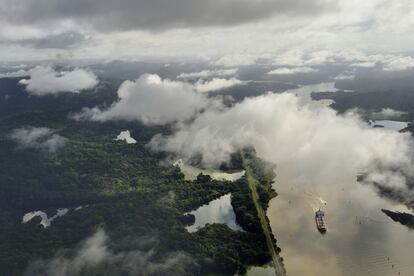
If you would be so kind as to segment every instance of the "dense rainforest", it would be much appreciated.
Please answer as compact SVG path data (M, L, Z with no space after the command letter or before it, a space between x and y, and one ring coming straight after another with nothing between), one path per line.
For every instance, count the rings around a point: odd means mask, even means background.
M244 177L234 182L213 180L209 176L201 175L194 181L185 180L179 168L166 161L166 154L152 152L145 146L155 134L167 134L172 130L167 126L147 126L140 123L122 121L104 122L77 121L70 118L71 114L78 112L85 107L106 106L116 100L116 89L121 80L103 80L98 88L80 93L66 93L41 97L30 95L17 83L18 79L0 79L0 275L22 275L34 263L53 258L73 255L83 241L101 229L109 236L111 242L107 245L116 257L127 252L147 252L147 261L161 263L172 254L185 254L188 258L184 265L173 265L162 270L169 275L195 275L244 273L248 266L267 264L270 259L261 227ZM234 231L224 224L209 224L193 233L189 233L184 227L194 222L194 216L184 214L230 192L237 222L245 231ZM64 138L64 144L52 152L37 146L21 146L11 135L13 130L22 128L47 128L53 130L53 134ZM247 149L249 164L260 184L257 188L262 206L267 209L269 200L276 195L272 188L274 167L257 158L253 149ZM133 270L126 269L124 265L106 265L84 267L76 273L83 275L124 275L133 274ZM23 224L21 219L26 212L42 210L51 218L59 208L68 208L67 214L54 220L51 226L46 228L39 224L40 217ZM121 131L128 129L138 143L130 144L114 139ZM150 245L142 246L142 239L152 241ZM32 269L30 274L43 273ZM157 274L153 268L148 274ZM236 162L232 166L241 166ZM237 161L237 152L234 157Z

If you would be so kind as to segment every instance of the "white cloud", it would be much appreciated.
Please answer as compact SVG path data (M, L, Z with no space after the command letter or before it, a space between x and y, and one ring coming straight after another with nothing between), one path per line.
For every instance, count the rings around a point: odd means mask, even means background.
M413 153L413 141L409 134L394 133L371 128L354 114L338 115L331 108L306 105L301 105L298 98L291 94L269 94L246 100L222 111L209 110L201 114L189 124L181 124L176 133L169 137L155 136L149 145L153 150L162 150L176 154L185 159L191 158L194 154L201 153L203 163L207 166L215 166L219 163L227 161L231 153L245 146L253 145L260 157L273 162L278 165L278 171L282 171L288 179L293 179L298 183L309 185L313 183L335 183L336 179L342 179L354 176L360 171L373 171L377 173L392 174L392 168L397 168L409 176L414 176L412 157ZM384 182L380 185L393 186L393 183ZM382 169L377 171L379 165Z
M334 78L336 80L351 80L355 78L355 75L353 71L347 71L343 72Z
M234 69L225 69L209 70L205 70L198 72L187 73L183 73L178 76L177 75L177 79L188 80L202 79L206 79L214 77L228 77L233 76L237 74L238 70L237 68L232 68Z
M259 57L258 55L254 55L245 53L246 54L238 54L224 55L214 62L215 65L220 66L231 67L245 65L250 65L255 64Z
M20 148L33 148L45 151L51 153L55 153L60 148L64 145L67 139L57 134L51 129L43 127L29 127L27 128L22 128L14 129L11 134L10 137L17 142Z
M289 172L288 177L297 178L314 183L318 181L332 181L340 174L348 176L360 171L373 171L386 174L392 174L392 168L398 168L408 176L414 175L412 168L413 142L409 134L396 133L371 128L354 113L338 115L331 108L303 103L293 94L269 94L245 100L230 107L225 107L216 99L207 97L197 89L197 85L177 81L163 80L158 75L144 75L134 82L127 81L122 84L118 91L119 100L106 110L92 109L74 117L79 118L88 118L94 120L112 120L116 119L139 120L147 124L159 124L176 123L176 132L169 137L155 136L148 146L155 150L163 150L177 154L184 159L188 159L201 152L203 164L210 166L214 166L221 162L227 161L231 153L245 146L254 145L260 157L272 161ZM212 86L210 82L205 82L207 86ZM378 166L387 169L377 170ZM385 186L393 183L380 183Z
M352 67L357 67L368 68L372 68L376 66L376 62L372 62L369 61L365 62L359 62L351 64Z
M293 74L297 68L298 71L311 71L311 69L317 69L310 67L319 65L332 64L345 65L350 67L361 68L376 68L382 66L383 71L401 71L414 68L414 59L411 55L391 54L367 54L361 51L355 50L348 50L332 51L324 50L305 53L299 50L294 50L279 54L277 57L272 59L272 64L276 66L290 66L285 68L284 67L273 70L275 74Z
M406 112L400 111L389 108L383 108L381 111L372 113L371 116L372 119L381 120L388 119L386 120L397 119L401 119L402 116L408 113Z
M336 57L334 53L332 53L332 51L324 49L325 50L314 51L310 53L305 62L306 65L311 66L320 65L329 63L333 63L336 61Z
M304 63L304 53L302 50L298 50L296 49L297 50L292 50L284 52L278 53L276 57L273 58L273 63L274 65L283 66L302 66Z
M288 66L273 70L275 74L294 74L297 68L298 73L303 69L303 71L311 71L312 66L317 66L329 64L334 64L352 67L356 69L361 68L381 68L380 65L386 71L400 71L414 68L414 59L411 55L389 54L369 54L353 49L349 50L332 51L326 50L306 52L298 50L293 50L281 53L276 57L272 58L272 64L276 66Z
M4 41L8 40L13 41L21 39L31 38L34 37L38 37L44 34L44 30L41 30L32 26L16 25L11 24L1 20L0 22L2 26L0 30L0 41Z
M270 71L266 74L273 75L285 75L302 74L318 72L320 70L309 67L302 67L290 68L285 67L281 68L278 68Z
M135 81L126 81L122 83L118 90L118 94L119 100L111 105L107 110L101 110L97 108L85 110L83 113L75 115L74 118L79 119L86 118L99 121L112 120L139 120L147 124L160 124L171 123L177 121L183 121L189 119L202 110L211 105L215 105L215 102L210 100L203 93L198 93L193 85L188 83L177 81L172 81L167 79L163 80L157 75L144 74Z
M384 68L385 71L399 71L414 68L414 58L410 56L398 56L396 57L392 57L385 61Z
M22 79L19 83L26 86L26 89L29 93L40 96L48 94L54 94L62 92L67 92L78 93L82 90L93 88L98 84L98 80L94 73L81 69L75 69L72 71L67 71L57 72L50 67L38 66L31 70L30 79Z
M0 78L12 78L21 77L25 77L30 75L30 70L26 70L20 69L20 70L12 72L0 73Z
M203 93L208 92L212 92L221 90L229 88L235 86L244 85L248 82L237 79L235 78L228 79L218 78L213 78L212 80L208 81L204 81L200 80L196 83L194 84L197 91Z

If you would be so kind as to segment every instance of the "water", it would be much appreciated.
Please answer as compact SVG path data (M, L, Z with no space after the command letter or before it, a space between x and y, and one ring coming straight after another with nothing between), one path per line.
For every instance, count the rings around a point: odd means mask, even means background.
M174 162L174 166L178 166L183 174L184 174L185 180L195 180L200 173L204 174L205 175L209 175L212 179L217 180L235 181L239 179L243 176L244 176L245 172L244 170L240 171L230 172L232 173L219 170L207 169L201 169L191 166L184 164L184 163L181 159Z
M242 231L241 227L237 225L234 211L231 205L231 194L228 194L210 202L206 205L201 206L197 210L187 213L195 216L195 224L186 227L187 231L194 232L203 227L208 223L223 223L233 230Z
M370 124L371 126L378 125L385 127L382 129L393 131L399 131L407 127L408 127L408 122L399 121L389 120L378 120L374 121L371 121Z
M254 266L255 267L250 267L247 271L246 275L249 276L275 276L275 272L273 267L272 266L268 266L264 267Z
M322 83L309 85L305 85L301 87L293 89L286 90L285 92L287 93L291 93L298 96L300 99L302 104L320 105L324 106L328 106L334 102L334 101L329 99L325 99L317 101L313 101L311 97L312 92L335 92L339 90L335 88L335 83L333 82L328 82L326 83Z
M381 276L396 275L411 275L414 270L414 263L411 256L414 251L414 232L402 225L391 220L381 210L382 208L412 213L406 207L379 197L372 187L356 183L356 176L341 177L334 183L313 183L307 186L299 183L287 176L284 168L279 166L275 188L280 195L270 202L268 213L273 233L277 239L288 275L295 276L321 276L352 275L356 276L371 275ZM320 208L325 211L328 232L324 236L317 231L314 219L315 213Z
M55 215L49 218L45 212L41 211L35 211L29 212L23 215L22 222L24 224L36 217L40 217L41 219L40 223L39 224L46 228L51 226L52 221L59 217L63 216L70 210L66 208L59 208L61 209L57 209L57 211Z
M126 131L121 131L119 135L117 136L115 140L125 141L128 144L135 144L136 142L136 140L130 136L130 131L128 130L124 130Z

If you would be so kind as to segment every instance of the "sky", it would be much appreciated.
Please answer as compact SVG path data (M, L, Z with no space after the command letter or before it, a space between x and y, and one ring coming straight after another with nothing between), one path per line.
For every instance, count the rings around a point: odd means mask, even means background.
M393 1L379 0L292 0L154 0L150 1L140 0L71 0L0 0L0 61L13 61L59 59L119 59L126 58L147 59L167 59L188 58L196 60L217 61L219 65L251 64L262 58L274 60L287 53L299 55L323 51L328 51L337 55L356 51L368 54L388 53L409 55L414 45L414 35L412 31L414 23L414 2L410 0L397 0Z

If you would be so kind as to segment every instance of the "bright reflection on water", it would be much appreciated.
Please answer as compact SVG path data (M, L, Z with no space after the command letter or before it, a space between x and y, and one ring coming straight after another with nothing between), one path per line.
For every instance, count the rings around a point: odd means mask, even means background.
M186 229L190 232L194 232L203 227L208 223L222 223L227 224L228 227L234 230L242 231L242 228L236 224L236 219L234 211L231 205L231 194L228 194L210 202L206 205L201 206L197 210L187 213L195 215L195 222L192 226L187 226Z
M334 101L329 99L325 99L317 101L313 101L311 97L311 93L314 92L334 92L338 91L335 87L335 83L333 82L328 82L326 83L322 83L310 85L305 85L301 87L293 89L289 89L284 92L289 93L296 95L301 99L301 103L304 104L321 105L325 106L329 106Z
M53 221L57 218L63 216L69 212L69 209L65 208L59 208L54 216L48 217L46 213L42 211L35 211L29 212L23 215L22 222L24 224L30 221L34 218L36 217L40 217L41 219L40 224L45 228L50 227L52 222Z
M204 174L205 175L209 175L212 179L219 180L235 181L239 179L245 174L245 170L232 172L231 173L219 170L207 169L201 169L188 165L184 164L184 163L181 159L176 161L173 165L179 167L181 171L184 175L185 180L195 180L200 173Z
M383 130L384 129L392 131L399 131L407 127L409 123L400 121L384 120L375 120L377 121L370 122L372 126L376 125L379 126L383 126Z
M275 272L273 267L271 266L261 267L255 266L248 269L246 275L249 276L275 276Z

